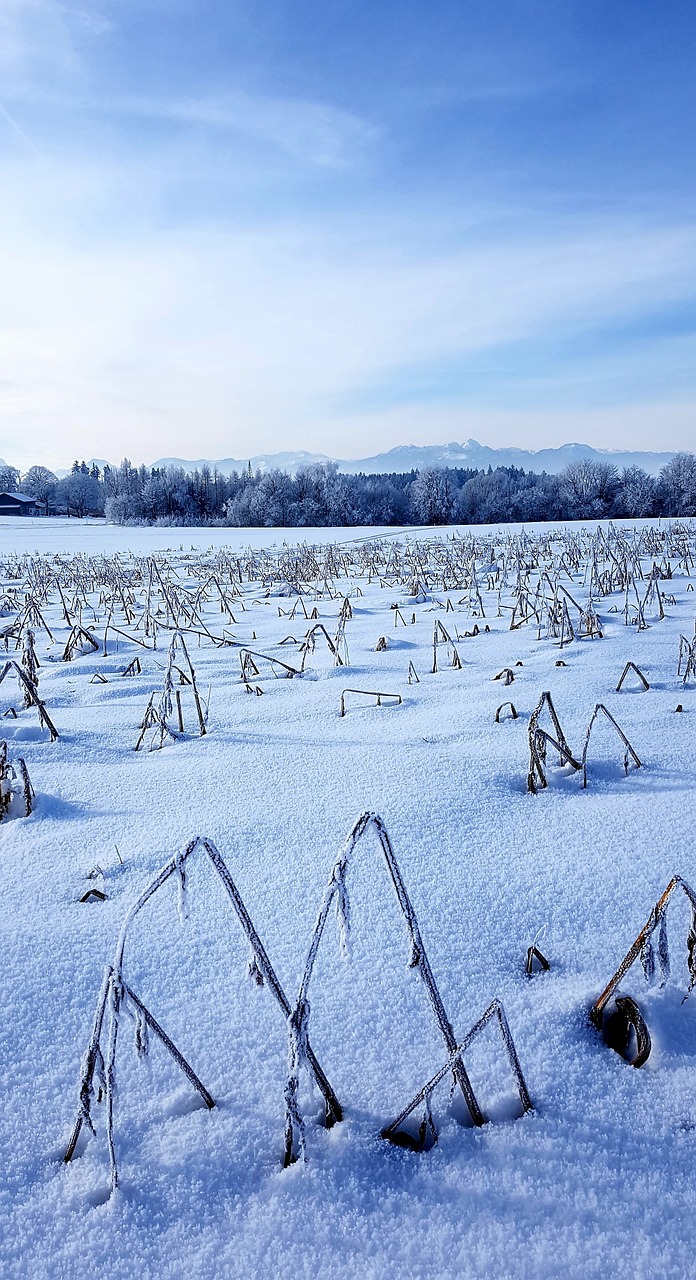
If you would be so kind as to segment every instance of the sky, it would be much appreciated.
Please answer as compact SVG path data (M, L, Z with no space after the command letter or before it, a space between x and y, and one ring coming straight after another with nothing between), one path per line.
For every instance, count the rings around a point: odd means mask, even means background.
M0 0L0 456L20 467L69 465L74 457L150 462L162 456L217 459L304 448L342 458L369 456L400 444L431 444L475 438L490 446L547 447L575 440L603 448L696 448L695 6L686 0L397 0Z

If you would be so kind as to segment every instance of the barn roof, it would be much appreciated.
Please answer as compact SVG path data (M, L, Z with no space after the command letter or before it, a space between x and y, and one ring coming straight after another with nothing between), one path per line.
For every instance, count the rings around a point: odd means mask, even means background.
M25 503L36 504L36 499L28 495L15 492L0 492L0 500L9 498L16 501Z

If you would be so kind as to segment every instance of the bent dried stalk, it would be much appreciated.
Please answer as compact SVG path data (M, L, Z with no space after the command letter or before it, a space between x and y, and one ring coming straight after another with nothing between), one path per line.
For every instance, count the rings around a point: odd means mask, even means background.
M679 649L677 671L677 677L682 676L682 682L685 686L690 677L696 679L696 635L691 641L682 635L679 636Z
M631 996L616 997L614 1011L606 1016L602 1029L607 1045L624 1058L636 1069L644 1065L651 1053L652 1043L647 1025L635 1000ZM631 1032L635 1034L636 1048L633 1056L628 1056Z
M505 668L492 678L495 681L502 680L504 685L508 686L513 682L515 678L513 670L510 668Z
M162 690L158 704L154 702L154 692L150 697L143 720L140 727L141 731L134 749L139 750L149 729L153 728L155 732L149 750L162 748L167 738L175 740L184 733L180 691L174 688L174 675L178 675L180 685L190 688L192 694L198 721L200 737L207 733L206 724L207 712L204 713L196 681L195 674L184 640L179 632L174 632L170 643ZM180 648L186 671L175 660ZM175 730L170 722L176 706L177 726ZM155 745L156 732L159 731L159 742Z
M340 716L344 717L346 713L346 695L350 694L372 698L376 698L376 705L381 707L383 699L387 699L397 705L401 705L403 700L401 695L397 693L391 693L353 689L346 689L341 692L340 701Z
M140 729L140 733L134 748L136 752L141 748L146 734L149 729L155 729L150 746L150 750L163 748L166 737L176 741L180 734L171 729L160 706L154 706L154 694L151 694ZM159 729L159 744L155 749L154 740Z
M0 743L0 822L13 816L29 816L32 811L33 801L35 793L31 784L27 767L23 758L19 757L13 762L8 759L8 743L3 739ZM23 813L11 813L14 801L19 801Z
M306 657L315 651L317 634L322 634L329 650L334 659L334 666L346 666L339 650L344 639L344 630L345 622L342 616L339 620L336 642L332 639L323 624L318 622L311 628L307 632L301 647L302 660L300 671L304 673Z
M628 774L629 756L633 759L636 768L641 768L641 761L622 730L612 715L603 704L598 703L593 712L587 728L582 757L583 789L587 787L587 765L588 753L592 731L600 711L610 723L623 743L626 749L624 756L624 765L625 773Z
M489 1022L496 1018L524 1113L534 1110L507 1019L501 1001L495 999L452 1052L444 1065L422 1088L393 1121L382 1129L381 1137L393 1141L398 1140L400 1127L419 1106L426 1104L428 1129L436 1142L437 1134L430 1108L430 1101L434 1088L450 1073L456 1074L456 1065L473 1042L483 1031ZM422 1140L416 1149L424 1149ZM426 1137L421 1127L422 1138Z
M34 706L37 711L40 725L47 728L52 742L56 741L59 735L46 710L45 705L39 697L36 689L17 662L11 659L5 663L0 675L0 685L9 673L15 675L25 696L25 706L29 707Z
M261 673L256 661L264 662L270 665L272 674L277 678L284 678L279 676L276 668L280 668L285 678L292 678L303 673L301 668L296 668L273 656L263 654L247 649L241 649L240 654L240 661L242 668L241 679L248 683L245 672L261 677Z
M560 764L570 764L576 771L583 767L573 756L564 734L549 692L544 691L530 718L528 733L530 760L527 782L528 791L534 795L539 788L544 789L548 786L545 769L547 744L553 746L558 753ZM548 713L555 733L555 738L539 727L539 720L545 709Z
M514 719L518 719L518 713L514 704L510 701L502 703L498 707L495 714L495 722L500 723L501 714L505 708L510 708L510 718Z
M636 664L629 660L626 664L616 687L616 692L620 692L625 679L630 671L634 672L641 682L645 690L649 690L650 686L645 676Z
M183 637L179 631L175 631L171 640L168 659L168 674L165 680L165 685L172 674L173 669L180 670L175 664L174 660L180 648L187 670L187 674L181 673L185 682L190 684L197 716L200 737L206 735L206 718L204 714L198 689L194 669Z
M660 970L660 987L665 986L670 974L670 961L666 911L673 894L678 887L682 889L691 904L691 921L687 941L687 961L690 979L689 992L696 984L696 894L682 877L678 875L672 878L663 894L653 908L645 924L606 987L590 1010L590 1020L598 1029L602 1027L605 1009L610 999L639 956L641 960L646 981L652 982L656 974L656 958L652 938L658 928L657 962Z
M105 1100L107 1142L112 1192L118 1184L118 1167L115 1141L116 1051L121 1011L135 1011L136 1047L140 1053L147 1052L147 1029L154 1033L210 1109L215 1106L214 1100L184 1057L124 978L124 952L129 930L134 920L159 889L173 877L179 877L180 913L184 917L188 859L199 849L207 857L223 886L238 922L249 944L255 973L268 988L287 1022L291 1017L292 1010L249 913L225 862L213 842L206 837L197 836L166 864L129 910L122 925L113 960L106 968L94 1015L90 1039L81 1066L77 1117L64 1156L65 1164L73 1158L83 1126L95 1135L92 1109L95 1099L95 1079L97 1101ZM344 1113L308 1041L305 1047L305 1062L325 1101L327 1126L340 1121ZM102 1048L107 1012L109 1021L106 1054Z
M88 649L92 652L98 651L100 646L98 642L93 635L79 624L75 624L72 629L66 643L62 658L63 661L72 661L75 657L77 653L83 651L83 646L88 646Z
M550 971L550 964L548 960L539 949L536 944L532 944L527 951L525 970L527 976L531 976L538 971ZM535 970L535 965L538 966Z
M350 912L346 880L346 874L357 845L369 830L373 831L385 860L401 913L405 921L410 947L408 966L416 970L424 986L450 1057L445 1071L450 1070L463 1095L474 1123L481 1126L484 1120L462 1059L462 1055L431 969L414 909L408 894L385 826L379 815L366 811L356 821L334 866L326 888L310 945L299 991L289 1024L289 1072L285 1090L286 1116L285 1143L285 1165L292 1163L298 1156L305 1158L305 1141L304 1124L298 1100L300 1070L306 1063L306 1048L310 1014L309 991L317 954L331 906L335 903L344 956L349 954Z
M456 647L449 634L440 620L436 619L434 624L433 635L433 656L432 675L438 672L438 650L441 645L445 645L450 660L450 664L454 669L461 670L461 660Z

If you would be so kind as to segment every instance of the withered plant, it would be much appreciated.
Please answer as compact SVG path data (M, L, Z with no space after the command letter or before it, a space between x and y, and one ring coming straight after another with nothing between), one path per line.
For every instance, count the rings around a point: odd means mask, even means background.
M23 758L19 757L13 761L8 758L8 744L3 739L0 743L0 822L13 817L26 817L32 813L34 794L26 764Z
M554 707L550 692L544 691L530 718L528 732L529 750L530 758L527 782L528 791L534 794L539 790L547 787L546 768L547 749L549 745L557 751L560 765L570 764L573 769L578 770L582 767L572 754ZM553 735L539 725L539 720L545 711L550 719Z
M356 689L345 689L341 692L340 701L340 716L344 717L347 709L346 700L346 695L350 694L363 697L374 698L378 707L383 705L385 701L387 705L401 705L403 700L400 694Z
M404 1119L446 1074L451 1074L454 1086L461 1091L474 1124L481 1125L484 1119L463 1061L463 1053L493 1014L497 1014L525 1110L531 1105L502 1008L496 1000L464 1040L458 1042L438 988L427 954L414 908L411 902L386 829L379 815L366 811L356 820L334 866L327 884L310 944L299 990L289 1023L289 1069L285 1092L286 1125L285 1132L285 1165L306 1156L306 1138L304 1121L299 1102L300 1072L308 1066L306 1048L308 1041L310 1014L309 996L312 976L319 948L332 904L335 909L343 955L348 959L350 952L351 914L347 883L347 872L354 859L356 849L366 834L371 831L384 858L400 911L405 923L409 950L408 967L417 972L448 1052L447 1063L395 1120L382 1131L384 1137L392 1138L397 1134Z
M686 941L686 957L689 976L688 995L696 984L696 894L681 876L674 876L653 908L646 922L606 987L590 1010L590 1019L596 1028L607 1032L609 1042L622 1056L626 1055L631 1027L635 1031L637 1044L634 1056L630 1059L633 1065L639 1067L646 1061L650 1051L650 1036L642 1014L631 996L616 997L616 1012L607 1016L609 1003L639 956L645 981L651 987L657 980L663 989L670 977L671 967L667 922L667 909L676 890L681 887L691 906L690 923ZM653 943L657 932L657 949ZM608 1027L609 1016L612 1021Z
M433 658L432 673L435 674L438 670L438 651L440 647L444 645L449 658L451 667L460 671L462 665L457 648L441 621L437 618L434 623L433 636Z
M587 727L582 756L583 789L587 787L587 772L588 754L592 732L600 714L608 721L625 747L623 764L626 775L628 774L629 764L629 757L633 762L636 768L641 768L641 761L624 733L613 716L603 704L597 702Z
M643 687L646 691L650 689L650 685L645 676L638 666L631 661L627 661L616 687L616 692L620 692L627 675L632 671L637 676Z
M381 1130L381 1136L400 1146L419 1151L425 1150L428 1145L438 1142L438 1133L432 1111L432 1096L436 1087L448 1076L456 1077L456 1064L491 1022L497 1021L504 1048L517 1089L523 1113L531 1111L533 1107L504 1008L499 1000L495 999L450 1054L446 1062L403 1109L398 1116ZM424 1112L416 1140L401 1128L412 1114L422 1107Z
M175 682L191 691L197 719L200 737L206 734L206 715L203 710L194 671L183 636L175 631L172 636L168 652L162 692L156 704L154 692L150 697L140 729L140 734L135 746L137 752L141 746L149 729L154 729L149 750L162 748L168 739L174 740L185 733L180 688L175 688ZM176 708L176 729L172 725L172 719ZM178 656L180 665L176 662Z
M98 652L100 646L95 637L85 628L75 623L70 633L63 654L63 661L72 661L77 656L86 652Z
M0 685L9 674L17 678L19 688L23 695L24 706L29 709L34 706L37 711L40 725L47 728L52 742L58 740L59 734L46 710L44 702L39 698L37 689L16 661L10 659L5 664L0 674Z
M158 891L173 877L178 881L179 913L183 922L187 917L187 872L189 859L198 851L208 859L221 883L250 948L248 973L257 986L266 986L289 1025L293 1012L246 906L225 862L213 842L206 837L197 836L167 863L130 908L124 919L113 958L106 968L96 1005L90 1037L80 1070L78 1112L64 1157L66 1164L73 1158L83 1126L92 1136L96 1134L93 1112L94 1102L105 1102L105 1124L112 1192L118 1184L118 1167L115 1140L116 1066L117 1042L125 1014L134 1023L136 1051L141 1058L148 1055L151 1035L162 1045L210 1110L215 1106L215 1101L186 1059L127 980L124 963L126 942L133 921ZM329 1127L342 1119L342 1108L305 1035L303 1043L303 1062L325 1100L326 1123Z

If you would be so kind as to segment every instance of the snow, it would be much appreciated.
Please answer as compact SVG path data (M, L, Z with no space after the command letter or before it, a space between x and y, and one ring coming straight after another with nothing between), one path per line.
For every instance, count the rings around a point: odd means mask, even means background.
M17 719L2 719L10 756L25 758L36 794L35 812L0 826L2 984L0 988L0 1264L9 1277L485 1277L690 1276L696 1245L694 1206L696 1003L686 1000L689 903L676 900L668 915L673 972L666 988L647 987L638 962L620 988L637 999L650 1027L654 1052L639 1071L608 1049L587 1015L674 873L694 884L695 682L676 679L678 637L693 637L696 594L674 555L664 620L650 607L645 631L623 624L623 592L595 599L604 639L574 641L564 648L529 624L512 632L482 571L512 530L458 530L486 545L478 566L487 618L473 618L464 591L430 583L423 599L409 599L409 582L336 578L337 598L304 596L333 637L344 594L359 586L345 630L351 666L336 668L321 633L301 678L254 677L264 696L247 695L240 677L239 650L185 637L201 694L210 701L206 735L199 736L189 688L181 686L186 735L157 751L133 751L150 693L161 697L170 636L160 633L156 652L110 633L108 650L61 661L69 630L54 590L43 613L55 640L35 626L41 695L61 737L52 744L8 677L0 687L0 712L16 704ZM420 1154L393 1146L378 1135L449 1058L418 972L409 967L411 941L374 832L356 845L347 874L351 959L342 953L340 922L330 910L309 990L311 1044L346 1112L344 1121L327 1130L301 1076L308 1160L282 1170L289 1037L271 992L248 978L250 946L207 858L196 852L186 865L186 920L180 921L176 874L132 922L123 951L125 979L170 1035L217 1103L211 1112L152 1035L146 1060L137 1058L134 1022L122 1012L116 1065L115 1136L121 1180L111 1196L102 1105L93 1108L97 1131L67 1166L61 1162L77 1111L79 1074L100 988L127 912L161 868L199 834L211 838L226 863L290 1003L297 997L315 923L340 850L359 813L379 813L391 840L448 1017L459 1041L496 997L504 1007L535 1110L524 1116L499 1034L492 1023L464 1058L487 1124L475 1129L445 1080L431 1096L439 1142ZM307 543L411 545L455 531L122 529L98 521L0 520L0 594L7 590L10 557L116 556L129 568L149 553L182 573L226 546L233 555ZM211 597L203 613L208 628L291 665L310 625L279 579L241 583L244 607L231 625ZM527 794L529 715L548 689L576 758L597 701L610 709L643 763L624 774L622 744L598 721L587 779L548 760L549 789ZM463 667L431 673L434 620L441 621L456 645ZM402 694L401 706L355 698L338 714L346 687ZM614 689L629 659L642 669L652 687ZM525 977L526 950L536 937L551 971ZM105 615L96 590L82 623L102 641ZM588 601L583 567L566 586L581 603ZM520 716L494 724L495 707L510 697ZM105 902L78 902L93 884L108 894ZM128 680L118 674L137 654L143 671ZM506 689L492 677L508 666L516 678ZM393 626L397 600L409 625ZM406 681L411 661L421 682Z

